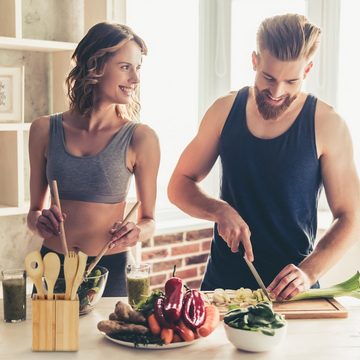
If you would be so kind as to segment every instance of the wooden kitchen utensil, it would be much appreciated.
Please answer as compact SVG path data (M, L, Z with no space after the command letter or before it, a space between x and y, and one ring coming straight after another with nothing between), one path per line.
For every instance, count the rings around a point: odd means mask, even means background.
M53 293L54 287L60 271L60 261L59 257L56 253L52 252L50 252L45 255L43 259L44 269L44 275L47 286L47 299L49 300L53 300Z
M73 251L71 251L65 256L64 261L64 267L65 289L65 300L70 300L71 293L74 281L78 267L78 258L77 254Z
M84 278L87 260L87 255L80 251L77 253L78 259L78 267L75 278L73 284L70 298L71 300L75 300L76 299L77 291Z
M98 263L103 256L107 251L109 249L113 242L111 241L104 246L100 252L89 266L85 274L85 278L88 276ZM127 223L129 219L137 209L140 206L141 202L137 201L123 220L118 230L121 230Z
M60 223L60 237L64 251L65 256L66 255L68 254L68 250L66 238L65 234L64 223L62 220ZM54 180L52 182L53 196L54 194L55 203L59 210L62 215L62 213L60 201L58 190L57 182L58 181Z
M42 280L44 269L43 263L41 255L39 251L34 251L30 253L25 257L25 267L28 275L29 275L33 282L36 288L39 300L40 299L44 299L44 292Z

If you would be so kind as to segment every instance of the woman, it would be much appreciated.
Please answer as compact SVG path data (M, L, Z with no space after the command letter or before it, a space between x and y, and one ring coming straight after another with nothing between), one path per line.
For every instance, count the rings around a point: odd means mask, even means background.
M110 271L104 296L126 296L125 268L128 248L152 236L155 228L154 213L156 194L156 179L159 167L160 153L158 139L154 131L146 125L135 122L139 107L135 92L138 85L142 57L147 51L144 41L127 26L103 22L93 26L78 45L72 57L75 65L66 80L70 105L69 110L63 113L37 118L30 127L29 149L31 174L30 181L31 202L27 220L29 228L38 233L44 240L41 251L42 255L50 251L64 253L59 236L59 223L64 220L68 249L76 251L80 250L90 256L96 256L104 245L112 241L112 246L99 263ZM120 231L118 226L123 218L130 179L134 173L137 195L140 204L137 223L129 222ZM51 206L47 208L49 185L53 179L57 180L62 210L62 215L51 197Z

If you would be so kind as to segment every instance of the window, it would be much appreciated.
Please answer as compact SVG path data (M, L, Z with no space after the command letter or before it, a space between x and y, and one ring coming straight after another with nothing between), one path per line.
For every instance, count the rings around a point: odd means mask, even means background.
M160 139L162 155L158 179L157 214L158 221L185 216L175 207L170 204L167 198L166 189L171 174L182 151L195 134L200 120L208 106L219 96L253 83L254 75L251 64L251 53L256 47L256 31L263 18L286 13L302 13L322 28L323 32L320 48L314 62L315 64L305 85L306 91L313 93L330 104L336 105L338 61L335 55L338 51L339 1L313 0L298 0L294 1L282 0L254 0L245 4L243 0L122 0L126 5L126 21L147 43L150 52L144 59L141 76L141 121L151 126L157 133ZM351 115L356 113L353 106L356 102L354 90L350 95L345 80L358 76L355 72L348 74L355 65L355 56L343 55L338 100L338 110L346 119L352 116L353 122L348 125L355 131L355 118ZM342 19L354 19L351 21L343 21L347 28L354 29L356 23L354 6L360 7L355 0L342 3ZM219 171L216 166L204 182L203 186L207 192L217 197ZM351 41L342 34L343 38L342 53L351 55ZM320 208L328 208L324 197L320 203ZM344 29L340 32L347 35L353 31ZM135 196L134 183L130 195ZM359 162L359 151L358 147L357 156Z
M252 68L251 57L252 52L256 49L256 33L259 26L263 19L280 14L291 13L296 13L306 15L306 0L297 1L279 0L275 1L263 0L255 0L246 2L246 6L244 6L244 1L238 0L233 0L231 11L231 90L237 90L244 86L253 85L254 79L254 72Z
M148 55L144 57L141 75L141 121L152 127L159 135L162 155L158 179L157 208L157 214L174 209L168 200L166 189L172 172L182 151L196 133L198 126L198 105L199 49L199 2L194 0L181 0L177 1L159 0L131 0L126 3L126 21L145 41L149 50Z
M359 112L358 104L360 92L358 88L360 83L360 74L358 70L358 63L359 59L357 50L358 44L359 22L357 14L360 12L360 3L355 0L341 1L340 22L340 39L339 64L337 102L337 108L338 112L347 123L351 133L353 142L355 159L358 171L360 171L360 135Z

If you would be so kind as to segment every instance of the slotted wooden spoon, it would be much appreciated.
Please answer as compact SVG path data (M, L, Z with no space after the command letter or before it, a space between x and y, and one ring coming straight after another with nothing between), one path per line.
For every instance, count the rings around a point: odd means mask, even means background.
M34 251L30 253L25 257L25 268L28 274L32 280L36 288L39 300L40 299L44 299L45 297L43 286L42 279L44 268L42 259L41 255L39 251Z

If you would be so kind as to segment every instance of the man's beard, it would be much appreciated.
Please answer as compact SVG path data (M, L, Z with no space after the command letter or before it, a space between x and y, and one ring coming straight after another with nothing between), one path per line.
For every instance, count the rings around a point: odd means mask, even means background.
M281 105L270 105L267 100L267 95L271 96L270 92L266 89L261 91L255 86L255 93L256 103L259 111L265 120L276 119L287 110L294 100L296 99L297 95L291 97L287 94Z

